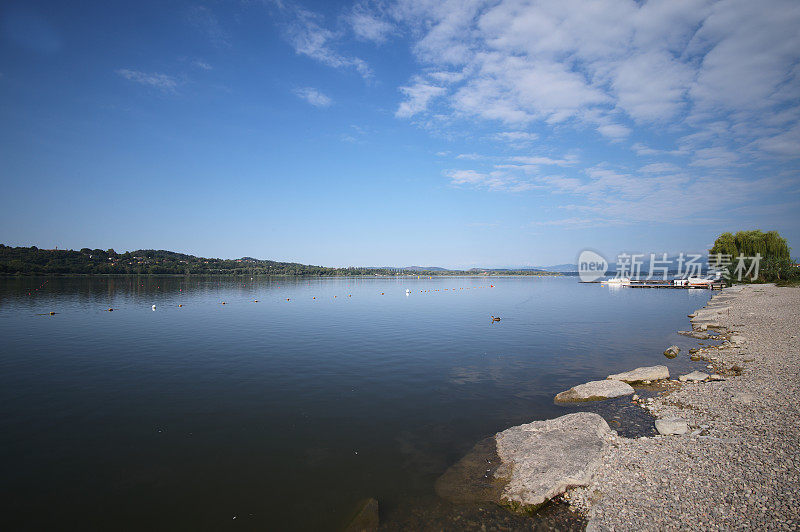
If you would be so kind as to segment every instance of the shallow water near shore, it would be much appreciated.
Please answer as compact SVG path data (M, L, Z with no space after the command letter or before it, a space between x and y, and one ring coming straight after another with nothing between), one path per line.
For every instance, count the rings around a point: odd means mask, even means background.
M440 527L451 508L434 494L434 480L478 441L512 425L559 416L576 409L553 404L553 395L577 384L643 365L666 364L673 375L693 368L686 351L698 342L675 332L689 327L686 315L705 304L711 292L700 290L637 290L579 283L575 277L453 278L277 278L85 277L79 278L0 278L0 423L2 524L27 528L142 529L335 529L341 527L360 499L377 497L384 526L401 528L411 514L416 526ZM682 354L670 361L661 354L671 343L682 347ZM615 426L613 406L591 405ZM471 509L474 519L493 519L493 509Z

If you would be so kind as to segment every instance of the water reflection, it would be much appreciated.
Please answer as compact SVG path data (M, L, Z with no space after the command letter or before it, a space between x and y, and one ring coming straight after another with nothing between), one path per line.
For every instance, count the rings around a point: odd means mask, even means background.
M412 508L444 508L431 488L437 476L481 439L511 425L564 414L564 409L552 403L554 394L576 384L645 364L666 363L674 373L691 367L687 356L666 361L660 353L672 343L686 351L697 342L674 333L687 326L686 314L704 304L707 293L672 290L618 290L578 284L574 278L469 278L399 279L375 278L78 277L74 278L0 278L0 445L4 449L2 491L15 510L2 518L36 529L78 523L85 528L222 528L236 515L247 528L328 529L339 525L360 498L378 497L389 524L402 522L401 515L422 515ZM494 326L489 315L503 316Z

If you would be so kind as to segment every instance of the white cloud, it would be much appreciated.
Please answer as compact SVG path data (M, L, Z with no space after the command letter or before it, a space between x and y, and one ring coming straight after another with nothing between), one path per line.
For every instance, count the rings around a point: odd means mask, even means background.
M695 150L692 163L693 166L710 167L724 167L733 165L738 163L740 156L723 147L712 147L710 148L704 148Z
M377 9L362 2L355 5L346 17L346 19L356 37L362 40L369 41L379 44L384 43L395 31L394 25L389 22Z
M332 99L328 96L316 89L309 87L295 89L294 92L295 95L316 107L329 107L332 103Z
M632 144L631 148L635 151L637 155L642 156L667 155L685 155L689 153L686 149L667 150L661 149L656 149L639 142Z
M647 174L658 173L672 173L680 171L680 167L674 164L666 162L660 162L658 163L653 163L643 166L640 171Z
M390 11L396 21L409 29L420 68L403 92L407 95L395 114L403 119L423 113L438 117L474 118L518 126L537 124L551 127L563 125L594 129L609 142L618 142L632 135L636 128L672 129L685 135L697 133L675 149L654 150L641 143L634 150L641 155L692 155L698 165L740 164L731 156L711 158L698 150L743 148L786 157L800 156L792 147L796 134L790 132L799 122L800 90L800 4L794 0L753 1L747 0L650 0L646 2L615 0L520 1L516 0L397 0ZM779 117L785 123L770 127Z
M322 26L324 21L322 15L297 7L293 12L293 18L287 28L287 38L297 54L304 55L331 67L344 69L349 68L355 69L364 79L372 78L372 71L365 61L360 58L339 53L333 48L341 35Z
M520 192L537 188L536 184L499 170L488 172L479 172L472 170L451 170L444 173L450 180L451 184L458 186L468 186L476 188L483 188L495 191Z
M515 156L510 158L509 160L527 165L543 165L566 166L574 165L578 159L574 156L570 156L560 159L554 159L549 157L535 156Z
M598 127L597 129L603 136L613 140L618 140L626 137L630 135L632 131L631 129L623 125L617 124L606 124Z
M557 175L528 172L529 168L506 166L490 173L469 169L455 170L444 173L453 185L499 192L530 192L538 196L557 195L559 208L580 214L571 218L538 221L535 225L548 225L570 227L582 227L589 219L598 224L622 224L656 222L681 223L697 223L713 221L745 205L749 205L764 192L786 194L798 186L793 176L769 176L752 179L738 177L706 175L694 178L683 172L671 172L672 167L651 165L634 174L605 165L587 167L575 175ZM771 207L762 205L759 210L763 213L770 211Z
M523 148L529 145L539 138L539 134L522 131L508 131L497 133L491 136L494 140L506 143L515 148Z
M128 80L147 86L158 89L164 92L175 92L178 85L178 81L174 77L158 73L149 73L127 69L119 69L114 72Z
M471 170L453 170L446 173L446 175L450 178L452 183L459 185L469 184L474 185L482 184L489 178L488 174L481 173Z
M426 83L417 77L411 86L400 87L400 91L405 95L406 100L401 103L394 115L401 118L406 118L411 117L426 110L430 102L435 98L442 95L446 92L445 88Z
M396 31L410 35L417 68L404 86L395 116L413 119L424 127L439 126L437 133L457 135L475 125L482 139L502 144L498 153L482 147L483 159L461 156L474 166L444 173L456 187L509 192L527 191L539 199L558 194L558 204L575 215L540 223L575 228L599 218L607 223L639 223L660 220L676 223L692 223L723 218L746 204L760 204L763 211L800 186L796 166L785 167L787 159L800 157L800 3L795 0L646 0L396 0L388 9ZM605 152L579 144L587 134L610 145ZM573 157L552 156L555 146L572 146ZM508 149L528 149L536 143L532 155L509 156ZM632 152L619 149L624 141Z
M211 65L204 61L200 60L194 60L193 62L192 60L192 65L203 70L209 71L213 69Z
M593 227L601 225L609 225L609 221L604 219L579 217L573 217L569 218L531 222L531 226L563 227L566 228L580 228Z
M800 152L800 124L796 123L790 130L779 133L775 135L760 139L756 143L759 148L767 152L778 155L788 157L797 157Z

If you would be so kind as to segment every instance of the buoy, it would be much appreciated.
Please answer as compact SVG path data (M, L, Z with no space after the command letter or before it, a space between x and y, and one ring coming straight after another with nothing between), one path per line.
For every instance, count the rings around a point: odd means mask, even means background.
M50 315L52 315L50 316L57 314L53 311L52 311L48 314Z
M184 305L180 304L179 303L178 307L182 307Z
M287 298L286 301L290 301L290 298Z
M314 297L312 297L312 299L317 299Z
M151 307L154 312L156 309L156 305L154 305L156 304L152 305L152 307Z
M220 303L223 305L224 305L227 303L225 302Z
M108 308L108 311L111 312L115 309L112 308Z
M254 300L255 303L259 302L259 300L255 299L257 300Z
M493 322L497 322L502 320L501 319L500 317L491 316Z

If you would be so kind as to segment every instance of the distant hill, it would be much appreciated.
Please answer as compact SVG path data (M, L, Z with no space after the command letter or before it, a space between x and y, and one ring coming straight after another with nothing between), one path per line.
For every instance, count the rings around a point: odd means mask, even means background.
M241 275L340 276L377 275L408 275L412 272L434 275L495 274L504 275L529 275L543 272L506 270L449 270L439 267L408 267L402 268L374 267L357 267L335 268L244 257L237 259L206 258L164 250L140 250L118 253L112 249L106 250L84 248L80 250L48 250L35 247L11 247L0 244L0 274L155 274L206 275L210 274Z
M403 270L418 271L440 271L442 272L447 271L451 271L447 269L440 267L434 267L412 266L407 266L402 268Z
M534 269L552 272L578 272L578 264L568 264L561 264L549 266L536 266L532 268Z

